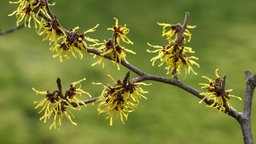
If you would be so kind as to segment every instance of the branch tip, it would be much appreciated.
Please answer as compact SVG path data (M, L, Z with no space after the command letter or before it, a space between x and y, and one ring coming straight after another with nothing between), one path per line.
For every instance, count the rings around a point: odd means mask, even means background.
M249 71L245 71L245 79L248 80L251 75L251 72Z

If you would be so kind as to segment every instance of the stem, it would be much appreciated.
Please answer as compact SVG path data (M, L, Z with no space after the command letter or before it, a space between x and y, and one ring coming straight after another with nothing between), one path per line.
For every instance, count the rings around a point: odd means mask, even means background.
M221 96L223 103L224 108L225 106L225 112L228 113L230 108L227 103L226 94L226 87L225 89L226 83L226 75L224 75L221 82Z
M80 107L81 106L85 104L89 104L95 102L100 98L98 97L94 97L83 101L83 103L79 103ZM71 103L73 107L77 107L79 105L76 103Z
M138 78L133 79L133 82L139 82L147 80L151 80L153 81L160 82L176 86L188 92L201 99L205 97L201 95L200 96L200 91L199 91L184 83L183 82L176 79L170 79L158 76L156 76L148 74L144 74L144 75Z
M121 60L120 64L121 62L121 66L122 65L128 69L132 71L137 74L137 75L142 76L145 74L143 71L132 65L128 63L123 60ZM102 56L101 54L103 53L95 49L88 49L87 51L88 53L92 53L98 55L98 56ZM103 57L110 60L113 60L111 56L109 55L104 55Z
M187 27L188 21L189 21L189 17L190 15L188 11L187 13L186 11L184 20L181 31L178 33L178 37L175 43L179 43L180 44L182 42L183 38L183 36L182 36L184 32Z
M65 99L62 92L62 88L61 79L59 78L57 78L56 81L59 93L59 94L61 97L61 98Z
M183 34L185 31L187 27L189 19L189 12L186 12L185 15L183 25L182 24L181 29L178 33L178 37L176 41L175 40L175 44L177 44L181 46L182 45L184 44L182 44L184 39ZM172 72L172 75L174 79L178 79L177 71L177 67L176 65ZM180 25L179 23L178 25Z
M24 27L25 26L24 23L22 23L17 26L13 26L15 27L10 28L7 30L0 31L0 36L3 35L10 34L8 33L14 32Z
M241 127L243 136L244 144L254 144L253 139L251 128L251 113L252 103L253 95L256 84L256 74L253 75L253 77L249 71L247 71L245 72L246 80L246 91L245 95L244 108L241 116L238 120Z
M48 4L49 4L48 0L44 0L44 1L46 5L45 4L47 12L52 19L54 19L54 15L51 11Z

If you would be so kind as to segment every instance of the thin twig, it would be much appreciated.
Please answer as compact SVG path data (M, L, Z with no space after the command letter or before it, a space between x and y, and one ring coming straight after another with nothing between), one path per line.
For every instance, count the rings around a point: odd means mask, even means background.
M223 105L225 108L224 112L228 113L226 112L228 112L230 108L227 103L226 96L226 87L225 89L226 83L226 75L224 75L221 82L221 96L223 103Z
M123 60L121 60L120 64L127 68L135 73L140 76L143 76L145 73L143 71L132 65ZM111 56L109 55L104 55L103 57L102 52L99 51L95 49L91 48L86 51L89 53L91 53L105 58L111 60L113 60Z
M52 19L54 19L54 15L51 11L49 7L49 3L48 0L44 0L44 1L46 5L45 5L47 12Z
M58 78L56 80L57 87L59 92L59 94L61 97L61 98L65 99L64 94L63 96L62 87L61 80L62 79Z
M25 25L26 24L22 23L17 26L11 28L7 30L0 31L0 36L3 35L5 35L16 31L24 27Z
M177 24L181 29L179 30L177 40L176 38L175 44L179 44L177 45L181 46L183 45L183 41L184 39L183 34L185 31L187 27L189 19L189 12L186 12L185 15L183 25L179 24ZM177 72L177 66L175 66L175 67L172 71L172 75L174 79L178 79Z
M187 13L186 11L184 20L181 31L178 33L178 37L176 41L176 43L181 43L183 39L183 34L185 31L185 30L187 27L190 15L188 11Z
M80 107L81 106L85 104L88 104L96 102L99 98L100 97L94 97L83 101L83 103L79 103ZM71 103L73 107L78 107L78 104L73 102Z

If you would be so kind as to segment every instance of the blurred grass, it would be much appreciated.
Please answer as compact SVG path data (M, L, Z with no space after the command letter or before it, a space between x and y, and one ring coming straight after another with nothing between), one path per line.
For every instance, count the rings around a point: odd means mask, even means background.
M127 71L124 67L119 71L115 70L110 62L106 62L105 70L99 66L89 67L95 61L89 54L82 60L74 59L60 63L58 59L53 59L47 42L42 42L40 37L36 35L34 30L25 28L16 32L0 37L0 91L1 95L0 102L0 110L1 114L0 121L0 143L17 144L35 143L62 144L73 143L77 144L84 143L102 144L109 143L119 143L128 144L141 143L150 144L161 143L165 144L180 143L188 143L192 144L205 143L209 144L222 143L242 144L242 138L239 126L236 121L227 116L212 109L206 108L204 104L199 105L198 100L189 94L177 88L153 82L152 86L144 88L151 92L146 96L150 99L141 102L140 108L130 115L126 125L122 125L119 121L115 121L114 126L110 127L102 114L98 116L96 106L89 106L81 111L75 113L75 120L78 124L78 128L67 123L59 130L48 131L49 124L44 124L38 120L39 116L34 108L33 101L39 99L30 88L34 87L39 90L54 89L56 77L61 77L65 87L70 83L86 76L87 80L82 86L96 96L100 93L102 87L92 86L91 81L108 83L107 73L120 80ZM191 15L189 23L198 27L191 31L193 35L192 41L189 45L196 51L196 56L199 57L200 69L194 69L200 74L188 77L185 82L199 89L198 82L204 82L200 75L214 76L214 69L219 68L221 74L227 74L228 82L226 87L235 89L233 94L244 97L244 70L255 72L255 46L256 18L255 1L249 0L245 2L237 0L231 1L223 1L219 0L213 1L189 1L185 0L173 1L164 0L160 1L150 0L146 1L122 1L114 0L110 1L80 0L56 0L56 5L52 9L63 25L67 28L72 28L78 25L81 31L88 29L99 23L100 25L96 32L90 35L101 40L108 39L112 34L105 29L114 25L113 17L117 17L122 25L126 23L131 30L129 37L135 44L129 47L138 54L128 56L128 61L146 72L166 76L163 68L152 67L149 60L153 55L145 52L149 47L145 44L148 42L161 45L165 42L161 37L161 29L155 22L170 22L174 23L183 22L185 12L189 11ZM0 5L1 31L15 25L15 17L7 17L16 7L3 0ZM232 101L234 107L241 110L243 102ZM254 131L256 128L256 119L253 115L252 120ZM252 113L255 115L255 108Z

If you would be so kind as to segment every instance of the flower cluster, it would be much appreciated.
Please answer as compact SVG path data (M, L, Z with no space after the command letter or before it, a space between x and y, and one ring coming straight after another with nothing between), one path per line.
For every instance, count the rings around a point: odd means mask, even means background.
M117 115L120 119L123 124L125 123L125 119L126 121L129 113L134 111L137 107L139 103L140 98L148 99L142 94L146 93L148 92L143 90L140 86L141 85L148 85L144 83L139 83L131 82L129 79L129 71L123 81L118 80L116 81L110 76L114 82L115 84L112 86L106 86L100 83L96 83L94 84L102 85L104 88L100 96L99 101L100 101L98 109L99 114L104 113L106 113L107 117L105 118L110 120L110 125L114 124L113 123L113 116L116 111Z
M58 89L53 91L54 92L44 91L39 91L33 88L32 89L37 93L35 94L40 94L45 95L44 99L40 101L35 101L36 106L35 109L42 107L39 113L44 112L43 116L39 119L41 120L45 123L52 117L53 121L51 125L50 124L50 129L57 126L57 122L59 127L62 125L62 120L65 116L73 125L77 125L72 119L74 116L70 110L71 109L76 110L80 110L81 106L85 106L85 103L76 96L80 95L85 94L91 97L90 94L81 89L81 85L79 85L79 84L86 79L82 79L76 82L73 82L70 86L70 88L66 90L64 95L63 96L61 82L59 78L57 78L57 83Z
M200 88L205 89L206 89L206 92L201 92L200 94L205 97L198 103L202 103L204 100L211 101L212 101L212 104L209 106L215 108L222 112L226 112L227 108L231 108L232 107L229 101L230 98L233 97L238 99L241 100L241 98L230 94L230 92L233 90L231 89L226 90L225 87L226 80L226 76L225 76L222 78L221 79L218 73L218 69L217 68L215 72L216 78L213 80L205 76L202 77L206 79L210 82L208 83L198 83L203 86Z
M56 33L56 30L48 29L49 30L45 29L41 34L46 33L48 36L53 37L58 39L54 41L53 40L53 44L51 48L49 49L54 53L53 57L59 57L61 62L63 61L63 57L67 59L70 59L72 55L75 59L77 57L76 55L78 54L81 60L83 57L83 53L86 52L87 52L87 50L91 45L90 45L86 42L90 42L93 43L92 45L97 45L98 40L97 39L93 39L86 36L87 33L95 31L95 30L98 25L95 26L95 27L88 30L80 34L76 33L78 32L76 30L80 27L77 27L68 31L67 31L62 35L58 35L58 33ZM50 44L51 42L51 38L49 38Z
M153 66L155 63L155 61L159 59L161 63L160 62L159 67L165 64L165 69L167 70L167 74L172 74L172 76L177 78L177 74L181 74L180 73L183 69L185 73L185 76L191 72L194 74L197 74L193 69L192 65L197 65L195 66L199 67L199 64L194 60L198 60L198 58L194 56L187 56L187 54L191 54L195 53L192 49L191 47L188 47L184 45L185 43L190 42L191 38L192 35L188 29L195 28L195 26L192 26L186 25L186 28L180 24L175 24L159 23L157 24L163 27L162 36L167 38L168 44L163 46L153 45L152 45L148 43L149 46L158 49L156 50L147 50L148 52L153 53L157 53L159 54L151 59Z
M83 57L83 52L87 52L88 48L91 46L97 45L98 40L87 37L86 34L90 32L94 32L98 25L80 34L79 35L77 31L79 27L75 27L74 29L67 30L62 27L59 23L57 17L50 12L49 6L54 4L49 4L47 0L20 0L16 2L9 2L12 4L19 4L18 9L8 16L16 15L17 19L17 26L20 22L24 21L26 26L30 27L31 18L33 19L38 35L44 35L44 40L48 40L50 45L52 45L50 49L54 53L53 57L59 57L61 62L64 58L68 59L72 56L76 58L78 54L81 60ZM93 44L87 44L91 42Z
M46 6L50 6L55 4L48 4L48 2L43 0L20 0L16 2L8 2L11 4L19 4L18 9L13 12L10 14L8 15L11 16L15 15L17 19L16 24L19 25L23 20L26 26L30 28L31 26L31 20L33 19L35 27L36 29L38 24L41 25L41 24L44 19L38 17L39 13L42 13L48 16L49 16L47 13Z
M129 32L129 30L126 26L126 24L123 26L118 24L118 20L117 18L113 18L115 19L115 25L111 28L107 28L113 32L112 37L112 38L107 41L104 42L99 48L99 49L102 53L102 57L92 65L101 64L101 62L104 68L104 58L102 58L106 55L109 55L111 58L113 63L116 64L117 68L120 69L119 67L119 63L120 63L122 59L127 62L126 57L126 52L130 53L135 54L135 52L131 50L124 48L126 47L121 46L121 41L127 44L133 44L133 42L126 36Z
M72 55L75 59L77 57L76 55L78 54L81 60L83 57L83 52L87 52L87 50L91 45L88 44L88 42L92 43L92 45L96 44L97 45L98 40L87 37L86 34L90 32L94 32L98 25L80 34L78 34L77 29L78 31L79 27L75 27L74 29L66 30L60 26L60 25L56 17L54 17L49 21L45 22L42 27L37 30L39 31L37 31L39 35L45 35L44 39L42 40L48 40L50 45L52 45L50 49L54 53L53 57L59 57L61 62L63 61L63 57L67 59L70 59Z

